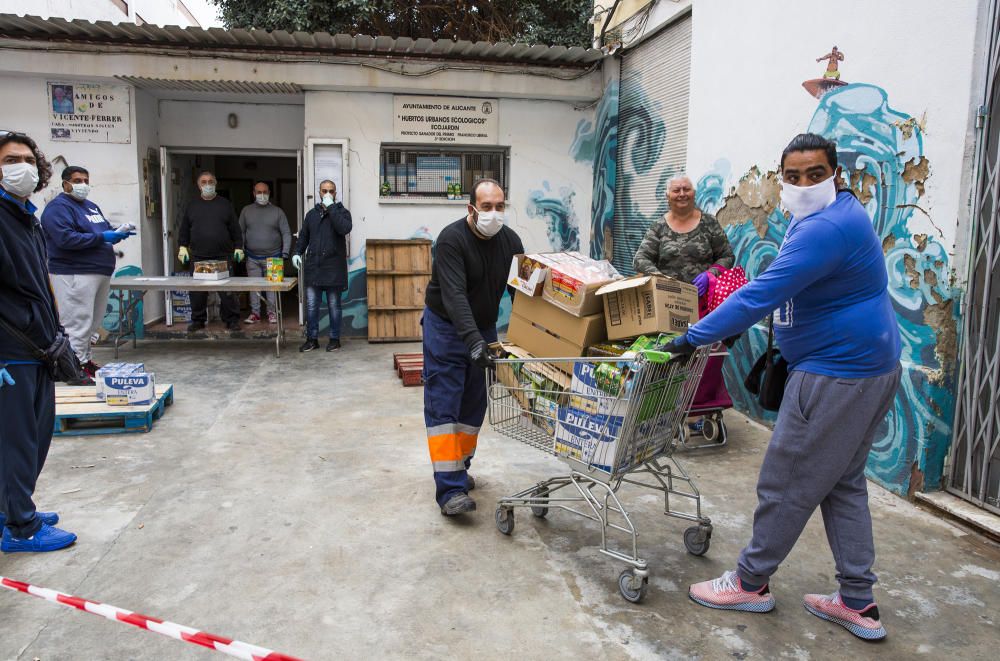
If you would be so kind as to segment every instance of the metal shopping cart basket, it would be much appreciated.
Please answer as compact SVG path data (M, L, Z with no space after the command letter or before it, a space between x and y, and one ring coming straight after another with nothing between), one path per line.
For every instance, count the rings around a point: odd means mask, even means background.
M713 527L709 518L702 516L700 494L695 484L672 455L679 427L684 424L710 350L703 347L686 359L651 350L626 358L513 358L498 360L488 375L489 421L495 431L562 459L569 466L569 473L552 477L499 501L495 514L498 531L509 536L514 530L514 508L529 507L534 517L545 517L551 509L563 510L593 520L601 526L601 553L631 565L619 575L619 589L624 599L637 604L646 594L649 576L648 563L638 555L636 526L617 494L625 483L664 493L664 514L697 523L683 533L685 548L696 556L708 551ZM673 509L671 498L692 501L694 513Z

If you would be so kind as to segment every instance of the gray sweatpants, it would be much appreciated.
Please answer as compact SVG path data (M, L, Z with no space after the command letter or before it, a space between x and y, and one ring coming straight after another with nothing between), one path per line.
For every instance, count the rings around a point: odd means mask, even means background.
M247 267L248 277L266 277L266 259L259 259L247 257L246 265ZM260 316L261 301L260 296L255 293L249 295L252 312ZM266 294L267 306L268 312L276 313L276 303L275 299L276 295L274 291L268 291Z
M860 379L844 379L796 371L789 376L773 435L765 455L757 485L758 505L754 515L752 539L740 554L737 567L740 579L754 585L766 584L790 552L816 507L821 509L827 536L834 557L841 594L849 598L872 599L872 587L877 579L872 571L875 555L866 479L864 470L875 434L893 402L900 380L900 367L884 376Z
M49 274L59 311L60 322L64 326L72 347L81 363L85 363L92 358L91 337L100 326L105 316L111 280L110 276L91 274L69 275L61 275Z

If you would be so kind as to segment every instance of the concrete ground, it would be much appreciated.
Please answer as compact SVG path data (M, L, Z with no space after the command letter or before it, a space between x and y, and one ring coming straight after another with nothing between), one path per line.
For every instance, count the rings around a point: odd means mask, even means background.
M176 401L150 434L56 438L36 495L42 509L56 509L81 540L71 549L51 554L0 556L0 574L312 659L408 658L537 659L909 658L996 659L1000 636L1000 549L877 488L871 488L880 581L875 590L890 637L883 644L867 644L802 610L802 593L834 590L832 562L818 515L771 584L779 606L767 616L702 609L687 599L687 585L730 569L749 533L755 501L754 480L769 434L735 414L728 414L731 438L728 448L683 457L704 491L706 511L717 525L711 550L701 559L684 553L683 522L663 518L657 497L628 487L621 492L641 531L640 548L652 568L649 596L641 606L624 602L615 586L620 564L597 553L598 531L590 522L556 511L542 521L519 509L513 536L499 535L492 521L496 499L563 470L560 461L488 431L475 462L480 510L463 521L444 519L435 506L421 414L422 388L402 388L391 367L391 353L413 348L352 341L338 354L289 352L276 360L269 342L145 342L121 357L143 359L161 382L175 383ZM10 591L0 591L0 659L222 659L220 654Z

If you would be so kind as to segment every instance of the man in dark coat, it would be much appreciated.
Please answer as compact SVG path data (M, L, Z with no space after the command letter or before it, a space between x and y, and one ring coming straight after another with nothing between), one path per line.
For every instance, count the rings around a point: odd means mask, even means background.
M326 180L320 183L320 201L305 217L292 260L296 268L301 271L306 290L307 325L306 340L300 348L301 353L319 348L318 338L320 309L323 294L326 294L330 326L327 352L340 349L340 331L342 316L341 294L347 288L348 282L346 237L352 230L351 212L336 200L336 186L332 181Z

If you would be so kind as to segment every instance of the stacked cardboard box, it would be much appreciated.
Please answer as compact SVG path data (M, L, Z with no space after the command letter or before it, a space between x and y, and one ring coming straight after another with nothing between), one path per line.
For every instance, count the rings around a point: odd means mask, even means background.
M95 377L97 397L109 405L131 405L148 404L155 400L155 385L154 374L146 372L144 363L111 363L97 370Z

